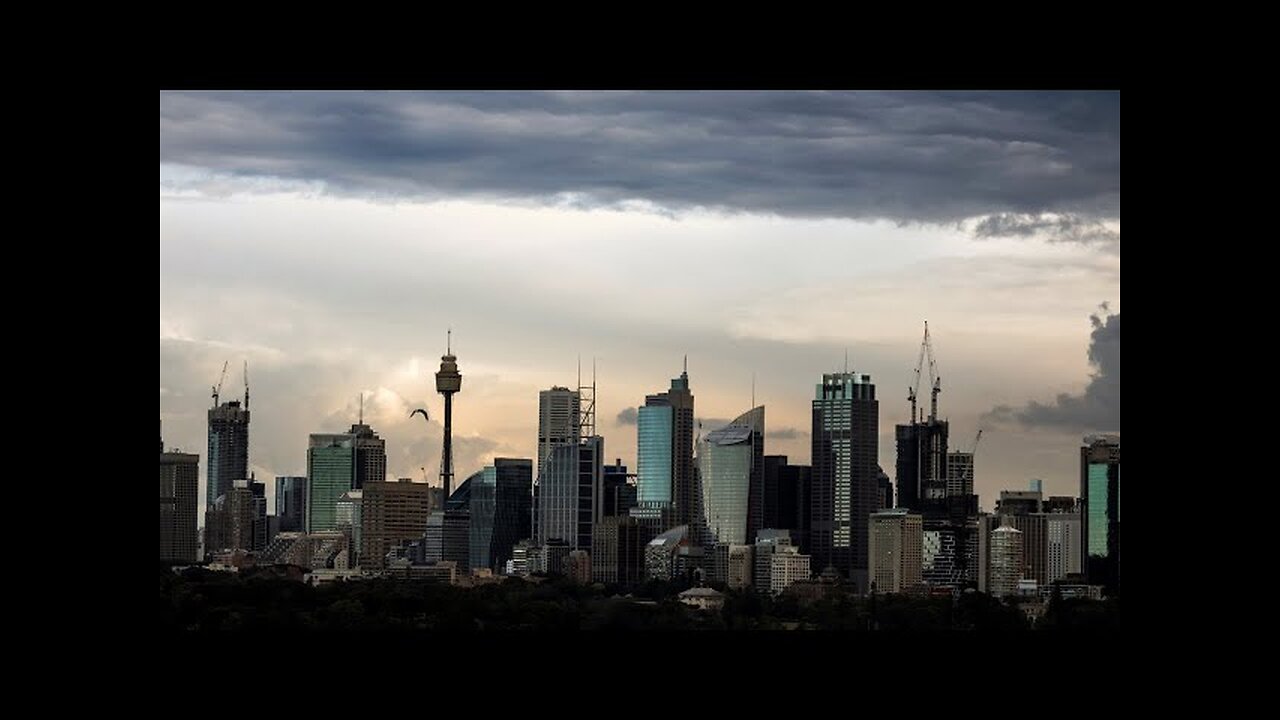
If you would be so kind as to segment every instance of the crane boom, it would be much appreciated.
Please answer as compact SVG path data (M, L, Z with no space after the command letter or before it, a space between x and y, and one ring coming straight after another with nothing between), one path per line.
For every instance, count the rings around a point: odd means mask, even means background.
M228 361L224 361L224 365L217 385L212 386L212 391L213 407L218 407L221 389L226 373L228 365Z
M937 415L937 397L941 390L941 381L937 369L936 361L934 356L928 329L927 321L925 321L925 331L922 349L927 349L929 361L929 369L931 392L930 421L936 421Z

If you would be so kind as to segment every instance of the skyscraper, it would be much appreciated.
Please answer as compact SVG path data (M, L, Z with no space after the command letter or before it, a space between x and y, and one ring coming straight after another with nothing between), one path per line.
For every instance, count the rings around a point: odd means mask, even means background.
M430 508L430 487L425 483L416 483L407 478L402 478L395 482L372 480L363 486L360 513L361 530L359 559L361 568L380 570L386 568L386 556L391 549L402 542L420 538L425 534Z
M747 544L761 528L763 517L763 465L764 406L759 406L740 416L723 428L712 431L703 438L698 450L704 516L699 520L707 533L706 542L722 545Z
M301 476L276 476L275 503L275 514L278 520L280 532L302 532L305 528L306 488L308 478Z
M306 532L330 531L336 528L335 508L342 495L353 488L356 471L355 437L349 434L311 434L309 441L307 468Z
M161 561L180 563L195 563L198 559L197 517L198 513L198 455L175 452L164 453L162 443L160 457L160 520L159 525Z
M226 493L232 486L233 481L248 479L248 432L250 415L247 404L243 409L239 401L230 401L208 409L208 461L206 491L206 504L211 505L216 498Z
M1082 547L1082 564L1089 584L1103 585L1108 594L1119 595L1120 555L1120 439L1118 435L1092 435L1084 437L1084 444L1081 448L1081 483L1080 498L1083 540Z
M639 408L637 418L637 444L638 461L637 484L637 502L643 506L665 506L670 507L674 505L673 469L674 413L663 394L647 397L645 406Z
M550 390L539 391L539 415L537 469L541 470L551 449L556 446L577 444L579 438L580 414L580 400L578 392L565 387L553 386Z
M369 425L364 424L362 416L360 423L352 425L348 433L354 437L355 469L352 489L361 489L367 481L386 481L386 469L387 463L385 445L385 440L379 437Z
M1023 578L1023 555L1022 532L1008 525L1002 525L991 532L990 547L990 594L996 597L1002 597L1013 594L1017 591L1018 581Z
M809 533L811 510L810 504L811 486L811 466L789 464L787 456L763 456L763 483L764 493L762 529L787 529L803 553L807 552L810 540ZM754 537L748 537L748 543L754 542Z
M894 509L874 513L870 519L869 556L871 583L877 593L903 593L920 586L922 582L922 517L903 509Z
M634 474L629 474L627 466L621 464L621 459L616 459L615 465L603 465L603 498L602 515L606 517L613 516L627 515L632 507L637 504L637 486L630 481L635 478Z
M812 405L812 480L810 548L814 570L819 573L831 565L865 594L868 586L868 518L878 505L878 403L870 375L843 372L823 375Z
M456 358L451 351L451 329L448 334L446 355L442 356L440 369L436 374L437 391L445 397L445 416L443 434L443 449L441 467L442 485L446 499L450 496L453 483L452 432L452 399L454 394L460 391L462 378L457 366Z
M930 416L926 421L894 426L897 448L896 472L897 506L919 512L923 511L928 503L942 501L947 495L948 471L947 462L950 456L947 451L949 424Z
M234 480L231 488L222 494L206 509L205 524L205 555L210 558L214 553L239 550L254 551L255 531L258 524L255 514L256 509L253 494L249 480Z
M512 557L512 549L517 542L530 537L529 515L532 478L532 461L528 459L496 458L494 464L485 468L470 479L470 565L473 569L488 568L496 571L502 569Z
M643 508L670 508L673 512L672 521L679 525L697 523L696 510L700 500L695 494L693 447L694 413L694 397L690 389L686 365L680 376L672 379L670 389L665 392L647 396L645 405L638 411L638 503Z

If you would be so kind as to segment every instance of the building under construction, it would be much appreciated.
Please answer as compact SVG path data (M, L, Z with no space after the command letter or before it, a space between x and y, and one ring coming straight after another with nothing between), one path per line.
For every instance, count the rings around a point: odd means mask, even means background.
M938 396L942 389L926 321L913 384L908 391L911 413L909 423L896 425L897 459L896 466L897 506L921 514L923 518L923 580L929 585L955 588L971 586L977 581L977 497L973 492L973 452L962 454L948 452L949 422L938 418ZM923 417L923 408L918 408L919 390L927 356L930 398L928 415ZM951 467L952 458L960 461Z

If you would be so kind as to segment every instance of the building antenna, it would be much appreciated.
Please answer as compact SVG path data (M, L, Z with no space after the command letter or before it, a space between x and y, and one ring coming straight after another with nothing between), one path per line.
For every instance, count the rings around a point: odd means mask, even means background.
M451 354L451 326L447 331L447 349L446 354Z
M359 424L363 425L363 390L360 393L360 400L359 405L360 403L359 418Z
M751 405L751 409L755 408L755 374L754 370L752 374Z
M245 388L244 402L245 410L248 411L249 407L249 400L250 396L249 389L249 385L247 369L247 358L244 362L244 390Z
M848 372L848 349L846 346L845 350L844 363L844 372L847 376Z
M687 375L687 352L684 356L683 365L683 373Z

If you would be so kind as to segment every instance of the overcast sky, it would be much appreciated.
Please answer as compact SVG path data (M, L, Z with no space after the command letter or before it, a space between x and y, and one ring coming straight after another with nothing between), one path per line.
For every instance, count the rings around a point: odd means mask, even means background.
M848 367L872 375L880 402L880 464L894 475L893 424L908 420L907 395L927 318L941 378L940 414L951 420L952 446L967 451L982 426L974 483L987 510L1001 489L1020 489L1040 477L1051 494L1077 494L1080 435L1120 429L1120 105L1118 93L803 93L784 92L360 93L165 93L160 95L160 408L166 446L201 454L202 512L209 398L224 361L231 361L223 399L243 395L242 363L248 361L252 403L249 462L273 498L275 475L305 474L307 434L344 431L357 419L360 393L365 393L365 420L387 440L390 476L439 479L442 402L433 385L449 326L464 383L453 410L458 482L496 456L534 457L539 389L576 383L579 355L587 380L593 356L597 367L597 427L608 457L635 464L634 408L680 373L684 355L704 432L750 408L753 372L756 402L766 406L766 453L810 461L810 403L821 374ZM432 424L408 416L415 407L429 408Z

